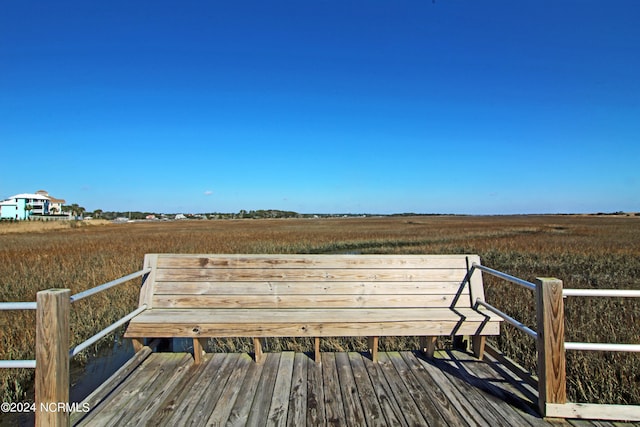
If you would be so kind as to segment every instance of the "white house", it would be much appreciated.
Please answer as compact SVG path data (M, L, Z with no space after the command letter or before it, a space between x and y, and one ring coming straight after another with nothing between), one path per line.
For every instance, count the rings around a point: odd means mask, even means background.
M0 203L0 219L5 219L24 220L33 215L39 216L43 216L62 213L62 205L66 201L54 198L48 195L47 191L41 190L35 193L23 193L12 196Z
M59 199L49 195L47 191L43 190L39 190L35 193L48 198L50 202L49 209L50 214L62 214L62 206L67 202L63 199Z

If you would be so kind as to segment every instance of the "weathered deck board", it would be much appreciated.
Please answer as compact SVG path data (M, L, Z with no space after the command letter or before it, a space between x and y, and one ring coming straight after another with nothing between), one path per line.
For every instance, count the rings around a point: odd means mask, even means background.
M348 355L353 373L353 378L358 390L358 394L365 416L368 426L385 426L387 422L385 418L383 406L384 402L379 402L377 398L376 393L365 367L362 359L358 353L349 353Z
M292 427L305 425L307 417L306 411L307 401L307 379L308 377L307 362L309 358L303 353L296 353L294 359L291 385L290 402L288 413L287 425Z
M239 357L234 369L228 379L212 413L208 420L207 425L220 425L226 422L230 415L234 404L241 389L241 388L237 386L243 382L248 370L249 366L255 362L247 355L245 353L244 357Z
M227 421L227 426L243 426L247 424L251 408L250 401L251 403L255 395L259 380L262 373L262 366L253 362L248 368L243 383L238 387L240 390Z
M338 373L335 361L335 353L322 353L322 367L324 390L324 402L326 418L326 424L329 425L339 426L346 417L341 396Z
M519 425L526 426L568 425L593 426L600 424L589 421L546 421L535 414L530 387L526 388L494 359L479 361L466 353L455 351L440 351L431 361L414 352L379 352L380 363L374 363L362 353L322 353L322 364L315 363L309 354L287 352L266 354L264 363L258 365L246 354L240 353L205 355L200 365L194 365L189 354L153 353L109 394L103 392L100 404L94 402L91 410L78 425L225 425L236 426L291 425L329 425L382 426L390 425L493 426Z
M410 390L400 377L389 359L388 353L379 353L379 362L377 366L379 366L391 390L390 394L395 398L405 419L410 426L424 426L429 424L423 416L421 409L413 399L413 394L416 390Z
M184 422L185 425L199 425L204 424L212 412L216 404L224 389L224 387L233 371L233 369L239 358L231 354L227 354L220 367L212 377L212 382L194 393L200 398L195 405L194 411L186 417L176 420L176 424L180 425Z
M267 419L267 425L282 426L286 425L290 397L290 393L292 382L294 358L294 353L290 352L284 352L281 355L275 383L273 396Z
M306 411L307 415L307 425L315 426L325 424L325 407L324 403L323 372L322 365L314 363L307 357L307 373L308 377L307 392L307 407Z
M271 402L274 392L275 383L277 378L280 357L281 353L269 353L265 355L264 364L250 411L249 416L247 421L247 425L265 425L268 418L268 413L271 406Z
M340 389L342 396L346 425L366 425L365 416L358 393L357 387L348 355L347 353L336 353L335 357L338 374Z
M480 407L485 407L487 412L493 412L501 417L503 421L498 425L540 426L540 418L536 415L523 412L522 408L527 406L530 402L523 402L516 397L506 392L494 384L507 379L498 376L491 378L484 374L478 374L479 366L484 363L477 360L464 353L458 352L441 352L439 361L444 363L455 369L455 373L463 378L467 384L471 385L477 391L484 391L481 395L481 399L480 403L476 404ZM494 379L495 383L489 381Z
M497 419L493 419L486 421L470 399L467 399L466 393L461 393L442 370L425 361L421 361L414 357L409 353L402 353L402 356L424 388L430 393L439 411L447 414L447 419L456 420L456 414L459 418L459 422L463 425L488 427L497 425ZM432 387L434 383L438 384L438 387Z
M438 394L433 392L435 389L420 382L413 372L413 370L402 357L399 353L390 353L388 357L398 373L398 377L404 382L411 395L423 414L429 414L428 424L431 426L465 426L467 425L462 418L446 400L442 399L438 399Z
M191 389L196 390L205 388L220 367L224 359L223 355L214 355L208 354L204 359L208 362L190 366L191 372L184 375L184 381L173 389L166 398L162 410L157 411L155 415L148 420L148 425L178 425L178 420L186 420L193 410L198 401L200 394L192 393L188 396L183 396L181 391Z

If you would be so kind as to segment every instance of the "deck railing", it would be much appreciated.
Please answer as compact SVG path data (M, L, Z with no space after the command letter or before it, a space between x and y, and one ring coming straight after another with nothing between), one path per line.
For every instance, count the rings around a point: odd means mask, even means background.
M65 426L69 424L70 409L69 400L69 369L70 359L123 325L147 307L143 305L135 310L76 346L70 349L70 307L72 303L148 274L152 269L147 268L71 296L70 289L51 289L37 292L36 302L0 302L0 310L36 310L36 327L35 360L0 360L0 368L28 368L35 369L35 420L37 426Z
M535 293L537 330L534 330L488 303L478 299L475 306L481 306L504 319L505 321L536 340L538 356L538 404L541 414L547 417L621 420L640 421L640 406L633 405L584 404L567 402L566 393L566 350L632 352L640 352L640 344L600 343L564 342L564 297L640 297L640 290L572 289L563 289L562 281L555 278L537 278L535 284L499 271L474 263L471 267L465 279L465 283L469 281L475 270L479 270L483 272L521 286Z

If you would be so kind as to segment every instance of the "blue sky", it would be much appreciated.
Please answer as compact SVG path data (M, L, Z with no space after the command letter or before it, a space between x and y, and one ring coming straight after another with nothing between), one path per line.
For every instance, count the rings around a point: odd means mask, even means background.
M233 212L258 209L280 209L308 213L431 213L498 214L640 211L640 2L635 0L495 1L255 1L107 2L26 0L0 3L0 198L41 189L91 210L178 212Z

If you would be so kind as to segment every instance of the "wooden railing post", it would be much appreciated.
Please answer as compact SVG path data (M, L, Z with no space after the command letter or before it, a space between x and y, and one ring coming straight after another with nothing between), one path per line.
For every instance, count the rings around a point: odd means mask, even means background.
M52 289L37 292L36 329L36 361L35 382L36 426L69 426L69 414L67 408L69 401L69 353L70 331L69 327L70 309L70 289Z
M564 320L563 285L561 280L554 278L536 278L537 337L539 392L539 409L542 415L546 417L546 407L547 403L556 404L566 404L566 369L564 341Z

